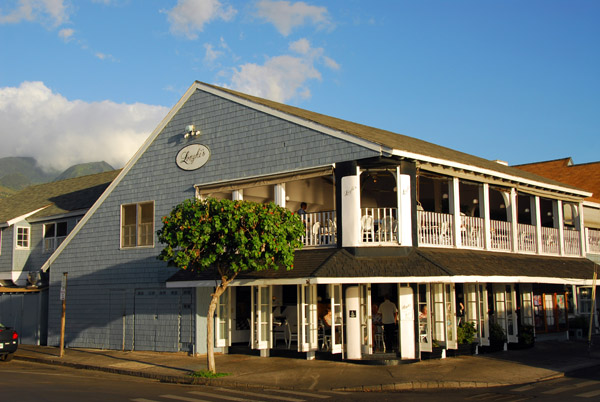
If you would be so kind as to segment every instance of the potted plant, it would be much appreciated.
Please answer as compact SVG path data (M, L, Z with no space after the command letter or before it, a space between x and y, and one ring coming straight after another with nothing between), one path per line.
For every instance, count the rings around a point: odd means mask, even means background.
M477 332L475 326L474 322L462 322L457 329L457 334L458 350L454 353L459 355L470 354L474 354L477 343L475 341L475 337Z
M535 338L534 327L531 325L520 325L519 328L519 333L518 337L519 341L519 346L523 348L528 348L534 346Z
M490 351L498 351L504 349L504 345L507 339L503 327L497 323L490 323L489 334L490 345L489 347Z

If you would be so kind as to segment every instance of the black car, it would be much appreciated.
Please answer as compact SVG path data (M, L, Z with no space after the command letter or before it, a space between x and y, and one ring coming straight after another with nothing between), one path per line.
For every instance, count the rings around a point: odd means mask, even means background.
M18 333L9 327L5 327L1 322L0 325L0 361L8 361L12 360L13 356L16 351L18 347Z

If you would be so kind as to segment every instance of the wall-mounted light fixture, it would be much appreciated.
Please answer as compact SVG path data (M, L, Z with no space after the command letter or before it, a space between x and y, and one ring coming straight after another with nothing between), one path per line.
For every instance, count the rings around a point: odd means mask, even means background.
M472 202L474 204L478 204L479 200L478 202L478 199L473 199Z
M186 138L186 139L191 136L198 136L202 133L201 132L200 130L196 130L195 126L193 124L191 125L187 125L185 129L184 138Z

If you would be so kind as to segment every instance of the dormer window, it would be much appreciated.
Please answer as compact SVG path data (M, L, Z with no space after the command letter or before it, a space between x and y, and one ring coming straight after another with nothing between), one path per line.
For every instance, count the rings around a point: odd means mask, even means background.
M30 228L28 227L17 227L17 231L16 248L27 249L29 248L30 238Z
M55 223L44 224L44 252L53 252L62 242L66 238L67 234L67 222L53 222Z

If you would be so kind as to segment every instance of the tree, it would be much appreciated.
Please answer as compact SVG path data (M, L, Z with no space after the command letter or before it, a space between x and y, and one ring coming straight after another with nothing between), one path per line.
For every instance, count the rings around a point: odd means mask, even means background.
M240 272L284 268L288 270L293 268L294 250L302 246L300 239L305 230L303 222L298 215L272 203L262 204L245 201L219 200L211 198L203 200L186 200L174 208L169 215L162 218L163 227L157 232L159 241L166 245L158 257L173 266L193 272L208 271L214 273L217 284L208 308L207 321L207 355L208 371L215 373L213 328L214 322L214 313L220 296Z

